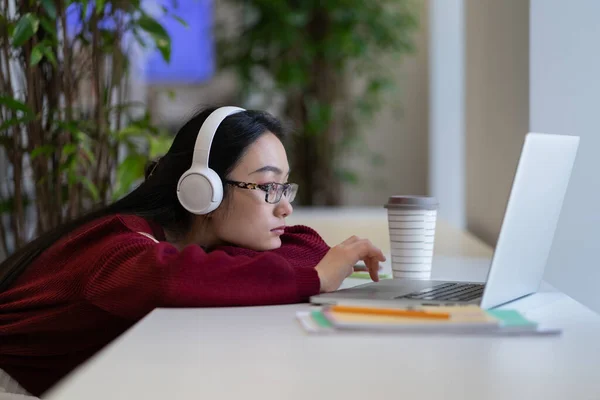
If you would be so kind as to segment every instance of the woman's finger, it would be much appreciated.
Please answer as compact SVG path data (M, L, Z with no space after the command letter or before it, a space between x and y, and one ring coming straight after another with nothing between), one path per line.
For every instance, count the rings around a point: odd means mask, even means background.
M360 238L355 235L353 235L341 243L341 245L350 245L355 243L361 240Z
M380 267L379 263L377 259L372 257L370 257L365 259L365 264L367 265L370 277L374 282L378 282L379 280L379 271Z
M377 247L373 246L371 242L365 239L363 239L353 244L357 255L359 259L365 260L367 258L374 258L377 260L382 262L386 260L386 259L381 250Z

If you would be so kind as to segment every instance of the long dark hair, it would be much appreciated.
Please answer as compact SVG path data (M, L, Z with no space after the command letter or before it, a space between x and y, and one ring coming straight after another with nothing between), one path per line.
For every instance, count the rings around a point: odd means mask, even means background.
M0 264L0 292L4 291L41 253L63 237L79 227L96 219L113 214L127 214L139 216L157 223L167 230L177 233L182 233L190 229L192 222L192 215L181 206L177 198L176 189L179 178L191 165L193 150L199 130L205 120L216 108L209 108L200 112L190 119L178 132L168 152L157 162L150 163L146 169L146 180L130 193L114 203L66 223L43 234L16 252ZM235 167L249 146L257 140L263 133L271 132L281 139L285 132L280 121L268 113L259 111L243 111L229 116L221 123L214 136L209 159L209 166L224 180ZM228 187L224 186L224 196L226 196Z

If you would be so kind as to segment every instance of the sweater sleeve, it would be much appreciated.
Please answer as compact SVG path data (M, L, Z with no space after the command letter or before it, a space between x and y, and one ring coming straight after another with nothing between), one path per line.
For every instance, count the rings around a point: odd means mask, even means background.
M217 248L229 254L242 254L251 257L256 257L266 253L270 253L278 255L285 259L288 263L294 267L307 267L314 268L328 252L330 248L327 244L317 232L309 227L301 225L286 227L285 233L281 237L282 244L280 248L265 252L261 252L230 246L224 246Z
M84 291L86 298L101 309L123 317L139 319L156 307L199 307L268 305L301 302L306 301L310 295L319 294L320 284L315 268L295 268L282 255L266 252L254 257L243 255L234 256L218 250L206 254L199 246L191 245L179 251L172 245L166 242L155 243L133 232L120 238L119 244L111 246L98 261Z

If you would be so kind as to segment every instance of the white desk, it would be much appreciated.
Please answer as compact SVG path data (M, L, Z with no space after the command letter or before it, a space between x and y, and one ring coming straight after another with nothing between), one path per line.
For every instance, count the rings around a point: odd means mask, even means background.
M145 399L286 399L461 399L561 399L600 399L600 317L565 295L550 291L522 300L516 305L537 321L560 326L565 331L560 337L461 337L400 335L307 336L294 319L295 311L309 308L306 304L286 306L213 309L157 309L52 390L47 398L70 400ZM491 255L491 250L467 234L440 223L438 228L434 277L482 280L487 272L485 257ZM374 242L385 248L384 238L385 214L379 211L357 212L350 219L347 212L336 218L317 213L297 215L292 223L307 223L321 230L325 238L333 244L354 233L364 237L371 231Z

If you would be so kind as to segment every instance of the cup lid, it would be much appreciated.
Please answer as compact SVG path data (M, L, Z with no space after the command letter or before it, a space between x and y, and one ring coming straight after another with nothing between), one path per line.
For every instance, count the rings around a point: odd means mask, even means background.
M390 196L387 204L383 207L388 208L411 208L428 209L433 210L437 209L439 204L437 199L434 197L425 196L401 195L394 196Z

